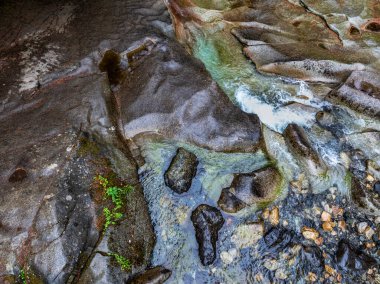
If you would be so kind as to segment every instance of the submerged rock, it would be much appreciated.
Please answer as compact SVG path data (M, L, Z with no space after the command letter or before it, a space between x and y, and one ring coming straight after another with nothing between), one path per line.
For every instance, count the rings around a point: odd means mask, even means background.
M160 284L164 283L167 279L169 279L171 275L171 271L161 266L158 266L153 268L149 269L144 272L137 275L133 277L129 280L128 279L127 284Z
M318 154L313 147L304 129L296 124L289 124L283 133L286 143L292 152L296 154L305 164L312 173L316 173L320 174L327 169L326 167L321 159L320 159Z
M291 242L293 238L293 233L285 229L277 228L279 227L274 227L269 231L265 234L262 243L262 249L263 249L270 252L279 252L286 248Z
M218 206L224 211L228 213L235 213L241 210L247 206L247 204L242 201L238 198L232 193L231 193L229 188L224 188L222 191L218 201Z
M190 189L192 183L192 179L195 177L198 163L197 158L194 154L188 151L183 148L179 148L176 154L172 160L170 165L168 169L164 174L165 184L169 187L175 192L180 194L186 192Z
M346 106L359 112L375 118L380 118L380 99L372 96L364 92L351 87L347 85L343 85L337 89L330 92L326 98L328 100L339 104L343 104Z
M262 237L264 233L264 224L262 223L252 223L248 224L243 224L238 226L234 232L231 240L239 249L252 246L259 241Z
M221 228L225 222L223 217L219 210L206 204L202 204L195 209L192 213L191 217L196 233L196 237L199 247L199 256L203 265L209 265L213 263L216 257L216 245L218 238L218 233Z
M369 256L355 249L346 241L342 240L338 245L338 249L336 253L336 260L340 268L346 271L349 270L351 271L364 272L377 264L376 260Z
M277 169L272 167L261 169L251 173L243 174L236 174L230 187L222 190L222 193L219 199L218 204L224 212L235 213L248 205L251 205L255 203L269 200L274 197L281 182L281 176Z

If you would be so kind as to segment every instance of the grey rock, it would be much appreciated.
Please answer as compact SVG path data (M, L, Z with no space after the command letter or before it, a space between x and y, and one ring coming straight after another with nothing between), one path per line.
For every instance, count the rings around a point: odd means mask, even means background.
M268 167L246 174L236 174L230 187L226 189L223 189L219 199L218 204L223 211L230 213L235 213L248 205L251 205L258 202L269 200L274 197L282 179L280 174L276 168L272 167Z
M152 268L132 277L131 279L127 281L127 284L160 284L164 283L167 279L169 279L171 275L171 271L161 266L157 266L157 267Z
M196 174L197 168L198 163L197 158L193 153L189 152L183 148L179 148L176 153L176 154L172 160L170 165L164 175L165 183L170 188L177 193L181 194L188 191L191 187L192 181Z
M358 272L364 272L370 268L375 266L378 263L373 258L355 249L346 241L342 240L338 245L338 249L336 253L336 259L339 266L342 270L348 270Z

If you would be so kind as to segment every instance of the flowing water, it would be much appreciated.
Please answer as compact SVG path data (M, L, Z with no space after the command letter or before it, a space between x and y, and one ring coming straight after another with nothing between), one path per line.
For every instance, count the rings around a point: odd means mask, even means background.
M351 174L348 169L346 151L354 149L361 150L367 158L380 164L380 152L379 141L370 135L362 134L367 131L380 131L380 122L343 106L336 106L324 100L325 93L322 84L311 84L305 81L262 74L255 67L243 54L239 42L228 34L231 24L220 22L200 28L195 26L188 27L193 37L192 55L201 60L210 74L229 98L245 112L257 114L261 120L267 153L260 152L244 154L234 153L219 153L172 141L152 141L141 146L146 163L140 170L140 176L148 202L157 238L153 259L153 265L162 265L174 268L169 283L235 283L254 282L252 266L259 252L259 247L239 248L233 241L239 225L254 221L254 212L261 208L260 205L247 208L236 214L223 214L226 222L219 234L217 259L213 264L207 267L201 265L198 256L198 246L195 240L195 233L190 218L191 213L198 205L205 203L216 207L221 190L230 185L234 173L246 173L274 163L283 176L283 183L277 196L280 200L287 195L288 183L304 173L314 193L321 193L333 187L338 189L342 195L349 197L351 185ZM179 145L194 153L200 161L196 177L188 193L177 195L164 185L163 175ZM316 174L305 165L302 160L288 150L282 134L284 130L291 122L303 127L318 154L326 167L325 171ZM330 113L335 129L328 129L317 123L316 116L321 111ZM208 8L216 2L208 1L203 8ZM226 8L222 2L217 9Z

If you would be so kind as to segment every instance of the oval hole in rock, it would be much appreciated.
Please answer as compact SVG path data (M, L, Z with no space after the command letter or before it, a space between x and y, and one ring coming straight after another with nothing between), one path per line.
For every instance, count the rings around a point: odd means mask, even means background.
M27 173L25 169L21 168L17 168L12 174L9 178L8 181L12 183L17 182L19 182L23 180L27 177Z
M372 23L367 24L366 29L367 30L374 32L380 32L380 23L374 22L370 22Z

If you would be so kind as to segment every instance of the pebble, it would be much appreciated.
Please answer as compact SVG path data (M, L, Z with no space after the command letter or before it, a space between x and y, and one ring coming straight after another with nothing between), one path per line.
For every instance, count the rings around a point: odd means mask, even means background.
M220 257L224 264L231 264L238 255L238 252L236 248L232 248L234 249L230 249L228 252L226 251L221 252Z
M275 273L275 277L278 279L284 280L288 278L288 275L287 275L285 270L280 268L281 269L277 269Z
M321 237L319 237L315 240L315 244L319 246L321 246L323 243L323 238Z
M270 210L267 208L263 211L262 216L262 217L265 221L266 220L268 219L270 214Z
M359 222L361 223L357 224L357 229L360 234L364 233L368 225L366 222Z
M342 220L340 221L338 221L338 227L343 231L347 230L346 229L346 222Z
M372 238L375 233L375 232L372 228L368 226L365 231L364 233L367 238L368 239L372 239Z
M308 277L307 275L307 280L311 282L314 282L318 280L316 279L318 279L316 274L312 272L309 272Z
M368 180L366 181L373 182L375 180L373 176L369 174L368 174L366 178Z
M321 215L321 220L324 222L330 222L331 220L331 214L325 211L323 211Z
M336 274L335 268L334 270L331 266L328 265L325 265L325 269L327 273L333 276Z
M277 226L279 223L279 217L280 219L279 213L279 209L278 207L274 207L271 211L269 216L269 220L272 225Z
M319 232L312 228L306 227L306 226L302 228L302 234L306 239L313 240L315 241L319 236Z
M323 230L329 232L333 231L334 226L335 228L335 223L333 222L326 221L328 222L323 222L322 226Z
M344 209L337 206L332 206L332 212L334 216L334 217L343 216L344 212Z

